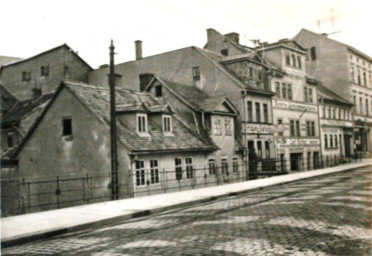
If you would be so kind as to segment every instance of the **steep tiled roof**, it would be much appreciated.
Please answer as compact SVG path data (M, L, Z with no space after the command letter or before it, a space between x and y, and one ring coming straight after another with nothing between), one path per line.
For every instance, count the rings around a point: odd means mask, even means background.
M6 113L2 116L1 120L3 124L20 121L24 116L29 114L34 111L41 111L51 99L53 97L53 93L49 93L51 94L46 94L36 99L31 99L19 102L18 102Z
M148 130L149 136L139 136L135 130L131 129L128 125L118 118L117 123L118 138L131 152L166 151L182 151L215 150L219 148L209 140L202 137L189 129L174 115L173 122L173 136L164 135L162 128L149 117ZM69 88L79 99L83 104L87 107L101 120L108 125L109 123L109 88L72 82L64 82L65 86ZM147 107L155 109L163 104L158 101L150 94L120 89L116 89L116 99L117 105L132 104L135 106L145 104Z
M169 88L175 94L179 97L196 111L212 112L223 102L229 100L225 97L212 97L208 95L203 91L193 85L189 85L173 82L160 77L156 76L156 79ZM233 110L236 111L235 106Z
M17 100L1 83L0 86L0 100L1 114L6 113L17 101Z
M340 96L334 92L330 89L320 84L318 86L318 92L320 96L324 99L329 99L336 102L349 105L352 106L353 104Z

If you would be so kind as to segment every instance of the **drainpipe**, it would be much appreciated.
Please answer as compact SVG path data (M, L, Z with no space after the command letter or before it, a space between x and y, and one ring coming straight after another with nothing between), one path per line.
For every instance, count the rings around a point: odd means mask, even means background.
M111 200L117 200L119 197L118 192L118 183L117 160L117 148L116 127L115 96L115 78L114 55L114 48L113 42L111 39L111 44L109 48L110 50L110 72L109 76L110 98L110 127L111 149Z

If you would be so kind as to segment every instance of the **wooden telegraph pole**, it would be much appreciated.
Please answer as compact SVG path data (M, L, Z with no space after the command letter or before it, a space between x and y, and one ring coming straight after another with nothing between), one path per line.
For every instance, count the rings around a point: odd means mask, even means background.
M113 40L111 40L111 44L109 48L110 50L110 72L109 76L110 98L110 126L111 148L111 200L117 200L119 197L118 192L118 181L117 160L117 149L116 116L116 112L115 103L116 105L115 96L115 78L114 55L114 50L115 48L113 44Z

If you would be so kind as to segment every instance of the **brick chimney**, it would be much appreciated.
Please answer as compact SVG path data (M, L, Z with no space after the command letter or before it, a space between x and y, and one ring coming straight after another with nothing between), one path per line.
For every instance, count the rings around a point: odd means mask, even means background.
M136 60L138 60L142 59L142 41L140 40L136 40L135 43L135 48Z
M232 32L228 34L225 34L225 36L237 44L239 44L239 34L235 32Z

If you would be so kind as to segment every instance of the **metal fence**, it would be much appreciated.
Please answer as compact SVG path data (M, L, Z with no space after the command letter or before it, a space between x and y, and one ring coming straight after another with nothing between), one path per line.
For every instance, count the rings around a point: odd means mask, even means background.
M289 159L265 159L231 164L200 166L196 167L191 165L183 168L162 169L158 168L130 170L126 173L119 173L118 195L119 199L200 188L240 182L248 180L262 178L299 171L307 171L324 168L361 160L360 154L352 157L333 156L329 157ZM81 175L30 177L15 179L2 177L1 184L1 204L2 216L8 216L79 205L111 200L111 172L92 172Z

